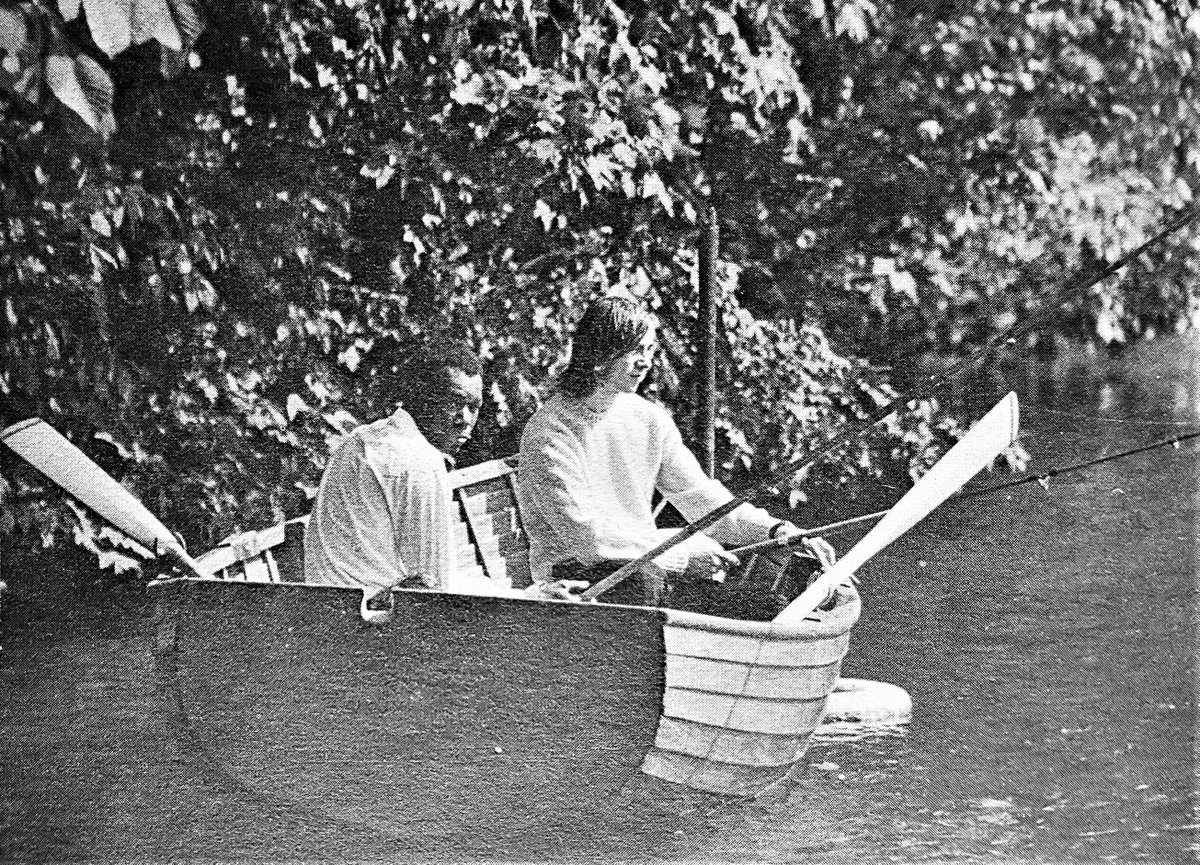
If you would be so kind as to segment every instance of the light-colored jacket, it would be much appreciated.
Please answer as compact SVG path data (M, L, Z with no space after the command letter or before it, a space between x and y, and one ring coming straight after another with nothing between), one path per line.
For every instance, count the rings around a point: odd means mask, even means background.
M534 414L523 432L518 471L521 514L530 542L530 564L534 579L547 579L554 564L574 558L586 566L600 560L635 559L675 532L656 529L651 506L652 493L657 488L690 522L731 500L732 495L720 482L707 478L693 454L684 445L674 421L663 408L633 394L620 394L606 413L595 412L576 399L556 393ZM706 531L688 539L654 560L669 573L683 573L690 556L725 545L762 540L778 521L762 509L744 504Z
M305 536L305 580L310 583L383 589L412 576L418 576L427 587L446 590L454 583L450 484L444 455L428 442L407 412L399 408L390 417L353 429L334 451L324 472Z

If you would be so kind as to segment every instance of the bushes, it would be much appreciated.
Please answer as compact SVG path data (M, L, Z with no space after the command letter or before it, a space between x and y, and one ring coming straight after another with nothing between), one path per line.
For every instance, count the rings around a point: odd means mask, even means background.
M473 457L506 454L564 356L564 335L586 299L606 290L632 293L659 312L666 342L656 381L688 429L698 216L712 203L722 217L722 373L718 447L724 472L746 480L906 384L907 359L929 350L962 350L1037 309L1039 288L1090 261L1113 260L1190 197L1198 163L1192 69L1199 18L1187 9L1079 2L1062 14L986 2L939 12L918 3L651 2L632 4L350 2L343 0L213 5L201 36L179 0L164 5L182 38L162 53L148 40L108 58L122 40L34 1L13 8L54 38L4 41L1 273L5 274L4 422L39 413L101 459L195 546L304 510L344 416L375 417L359 364L375 340L447 326L472 338L485 358L491 397ZM1175 325L1196 314L1194 234L1073 302L1047 331L1112 341ZM897 460L917 471L955 429L928 404L813 476L834 482ZM73 524L34 475L7 460L9 512L28 537L60 537ZM69 56L87 78L94 64L113 79L112 124L104 120L104 80L87 92L92 115L34 57ZM30 99L41 68L46 86Z

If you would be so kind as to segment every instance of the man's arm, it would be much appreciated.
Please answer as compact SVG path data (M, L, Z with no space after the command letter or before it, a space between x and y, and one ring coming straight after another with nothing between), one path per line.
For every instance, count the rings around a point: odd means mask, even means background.
M731 500L733 496L723 484L706 476L693 454L684 446L677 428L668 418L669 425L665 439L663 465L659 478L659 489L689 521L694 521ZM778 520L765 510L745 503L707 530L712 536L729 545L754 542L760 539L777 538L786 544L786 539L800 533L800 529L789 521ZM826 568L836 560L835 549L822 538L806 538L800 543Z
M405 465L389 467L388 476L380 479L386 486L392 523L392 544L399 569L408 575L419 578L430 588L443 589L450 584L453 568L451 494L447 473L439 455L432 453L415 455Z
M708 478L695 457L686 447L674 422L664 413L663 456L656 484L658 489L680 512L691 523L734 498L727 488L717 480ZM730 545L755 542L766 538L768 532L780 522L763 509L744 503L706 532L723 543Z

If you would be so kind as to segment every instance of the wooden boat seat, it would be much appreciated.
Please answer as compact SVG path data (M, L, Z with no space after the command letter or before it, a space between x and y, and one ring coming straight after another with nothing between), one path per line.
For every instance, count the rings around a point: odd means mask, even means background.
M531 581L528 560L528 545L517 503L517 458L512 456L457 470L449 474L457 516L453 527L458 568L477 577L485 577L516 588L525 588ZM198 560L220 578L239 581L260 582L304 582L303 561L303 540L308 517L303 516L263 530L230 536Z
M519 510L517 495L517 456L510 456L451 472L451 484L458 513L455 535L458 546L459 568L465 570L475 569L475 574L520 589L531 585L528 551L529 547Z

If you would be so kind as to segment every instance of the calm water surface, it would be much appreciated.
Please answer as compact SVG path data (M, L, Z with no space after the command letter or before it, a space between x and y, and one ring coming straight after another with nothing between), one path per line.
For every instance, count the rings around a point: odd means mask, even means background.
M184 771L171 732L143 708L150 649L124 622L138 595L113 591L60 597L16 591L4 611L4 649L0 656L0 859L22 861L256 861L306 858L321 861L499 860L897 862L1191 862L1195 857L1196 605L1200 460L1195 442L1093 467L1083 473L947 505L862 570L865 610L844 673L898 683L914 697L914 719L905 737L817 742L799 783L769 801L734 807L700 795L669 814L643 801L639 816L603 826L586 822L560 839L532 839L517 849L489 849L487 838L458 849L396 850L360 828L330 826L238 801L209 780ZM997 375L960 395L981 410L1011 387L1022 397L1024 441L1038 471L1200 428L1200 351L1184 338L1154 341L1116 362L1077 358ZM5 574L11 585L61 586L64 577L53 573Z
M763 809L756 832L766 858L829 862L944 861L1018 862L1195 861L1196 604L1200 462L1195 441L1054 478L1047 489L1031 484L946 506L861 571L865 609L844 672L901 684L914 698L914 718L906 739L816 746L810 754L809 775L784 805ZM997 376L968 394L980 412L1011 387L1021 397L1023 438L1037 472L1200 429L1200 353L1194 343L1175 339L1149 343L1129 358L1101 362L1078 358ZM718 854L740 859L745 834ZM804 833L806 819L820 831Z

